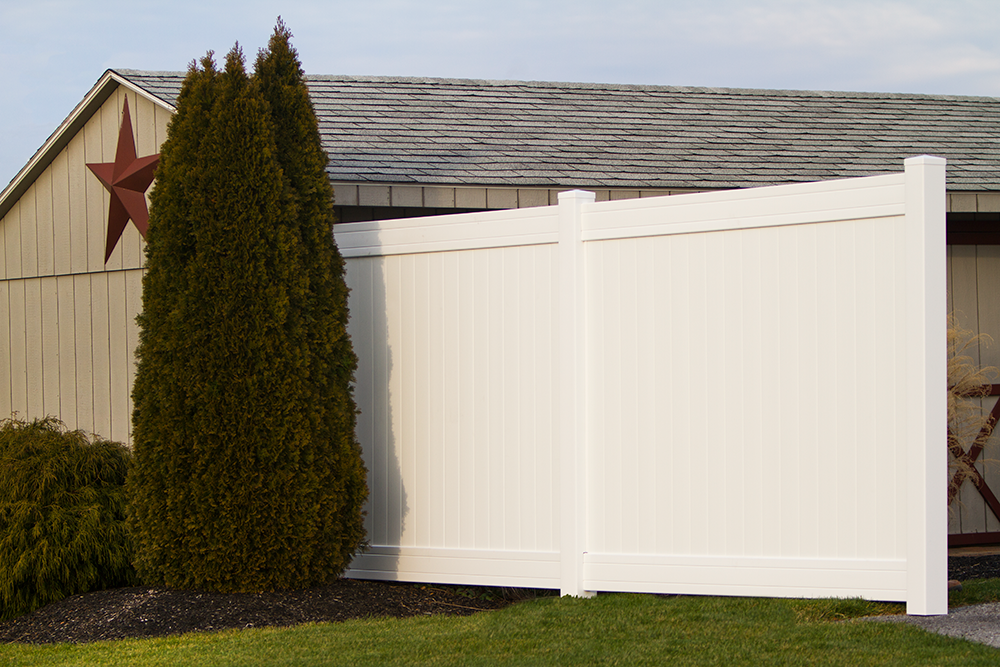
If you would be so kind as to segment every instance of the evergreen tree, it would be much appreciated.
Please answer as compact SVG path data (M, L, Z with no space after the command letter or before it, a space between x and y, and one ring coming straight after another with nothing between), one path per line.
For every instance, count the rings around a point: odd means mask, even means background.
M135 471L131 479L131 529L136 541L137 569L147 583L206 590L246 591L309 587L341 573L364 538L359 509L365 497L364 469L353 431L355 410L349 387L356 361L346 334L346 287L330 231L330 187L308 176L316 155L301 156L276 128L282 121L263 94L268 75L247 76L238 47L228 54L224 72L217 72L210 55L189 71L163 148L152 199L134 401ZM321 209L318 198L327 198L325 222L302 213ZM287 46L287 32L280 24L274 39ZM264 52L257 62L277 59ZM298 142L311 150L308 137ZM314 228L325 223L325 235Z
M333 238L333 192L326 171L328 158L321 144L318 124L297 54L290 44L291 34L279 18L267 50L258 54L254 80L269 107L275 132L276 156L285 176L285 204L302 243L304 276L309 280L304 302L293 310L299 314L308 314L310 321L306 323L309 355L308 382L311 391L309 415L315 456L313 467L321 477L315 506L320 512L318 524L323 543L334 550L322 555L322 560L346 566L366 538L361 510L367 496L366 472L355 433L356 410L351 387L357 362L347 331L348 315L348 290L344 277L345 265Z
M181 518L194 506L191 479L195 464L194 387L189 384L197 381L197 327L192 327L194 309L185 294L196 252L194 229L208 217L203 211L207 193L202 191L204 146L207 141L219 76L210 52L198 65L192 62L178 98L177 110L168 127L168 137L162 145L156 183L151 195L150 219L146 240L146 270L143 277L143 312L136 318L141 328L133 393L133 438L136 463L129 478L129 528L136 545L136 569L148 583L183 586L188 525Z

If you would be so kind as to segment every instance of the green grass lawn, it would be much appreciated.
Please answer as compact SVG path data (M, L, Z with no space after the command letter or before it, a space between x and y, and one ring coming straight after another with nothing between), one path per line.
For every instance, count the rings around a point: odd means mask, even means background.
M269 628L186 635L162 639L117 641L75 646L0 646L0 664L51 665L544 665L824 665L996 665L1000 660L998 649L932 634L902 623L878 623L850 620L863 615L902 613L903 605L850 600L791 600L754 598L674 597L628 594L603 594L594 599L545 597L469 617L432 617L354 621L337 624L313 624L284 629ZM967 583L965 590L952 596L952 606L1000 599L1000 580Z

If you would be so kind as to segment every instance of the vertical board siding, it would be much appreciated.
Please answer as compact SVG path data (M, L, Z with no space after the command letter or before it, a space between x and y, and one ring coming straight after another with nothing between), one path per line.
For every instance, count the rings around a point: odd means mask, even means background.
M7 232L6 228L16 226L15 217L18 211L18 206L16 203L5 217L0 220L0 281L6 281L8 277L8 253L9 245L7 239Z
M29 279L24 281L23 301L21 305L25 347L24 359L25 363L25 412L28 417L44 415L43 382L43 321L41 305L42 293L39 279Z
M63 224L64 228L68 219L68 233L62 234L62 242L57 242L55 253L57 260L57 270L61 273L83 274L87 272L88 245L90 241L88 212L89 208L88 199L92 194L93 176L86 167L87 157L85 136L87 132L83 131L75 135L63 152L67 154L69 163L69 195L68 208Z
M6 279L16 279L22 277L21 231L22 227L21 220L22 200L14 205L2 221L3 227L5 249L5 267Z
M370 541L376 546L499 551L551 551L555 549L554 491L549 481L554 471L554 313L558 306L551 300L555 259L552 245L348 259L348 282L352 291L350 331L360 361L355 393L360 409L358 432L369 466L370 499L367 517Z
M4 409L4 414L17 411L23 414L27 409L27 325L25 319L25 281L18 280L5 282L8 291L9 349L8 359L9 363L10 397L9 409Z
M109 316L109 273L97 273L91 275L92 349L94 424L94 432L111 438L112 429L111 361L111 336Z
M77 383L71 395L75 399L76 423L78 428L87 432L98 432L95 425L93 346L92 311L93 304L92 291L92 278L87 275L73 275L74 301L74 358L76 365L73 373Z
M10 286L6 281L0 281L0 312L5 312L8 316L0 321L0 406L8 406L12 404L12 399L11 395L13 376L12 358L11 331L12 318L10 316L11 311ZM0 412L0 419L5 418L6 414Z
M997 302L997 294L1000 287L1000 247L981 245L976 247L976 279L979 286L978 317L979 332L990 337L980 339L978 357L981 365L1000 369L1000 306ZM993 434L977 464L977 468L989 485L995 492L1000 489L1000 455L996 446L1000 439L1000 434ZM977 503L982 501L986 532L1000 532L1000 521L981 499L977 497ZM985 414L994 407L997 399L993 397L985 397L980 401ZM971 494L979 495L975 490L970 489ZM970 483L966 482L963 486L970 487Z
M49 171L52 176L52 219L51 234L46 240L51 263L49 272L54 275L65 275L71 273L69 248L72 241L68 238L72 231L71 216L70 212L72 199L71 190L71 163L69 149L64 149L54 160Z
M51 168L40 175L35 184L35 197L36 235L35 242L36 266L35 270L38 275L53 275L54 267L53 242L54 238L53 225L54 202L53 181L54 176L58 170L55 164Z
M130 423L128 387L132 369L128 363L131 352L128 348L126 307L125 306L125 273L120 271L106 273L108 280L108 294L116 297L108 299L109 363L108 367L110 391L110 439L115 440L127 440Z
M124 327L126 331L126 365L123 376L127 379L125 412L123 416L123 434L121 441L131 443L131 432L133 407L132 396L137 358L135 353L139 342L140 331L136 318L142 310L142 282L144 271L140 270L131 270L123 272L125 280L125 318Z
M0 277L4 289L1 304L7 315L0 351L6 387L0 393L0 415L16 412L22 417L57 416L69 426L130 443L131 388L138 332L134 320L141 307L142 237L130 223L107 265L104 260L109 194L85 165L90 162L114 162L125 92L121 87L69 142L0 222ZM138 155L153 154L165 138L170 113L142 97L128 93Z
M0 399L6 415L16 411L23 418L57 416L69 426L128 443L130 439L131 387L138 333L134 319L141 305L141 271L130 271L35 278L0 282L0 304L7 315L0 337L0 358L4 371ZM109 289L116 297L109 302Z
M21 229L19 234L20 240L20 263L22 276L38 276L37 228L38 224L36 205L36 195L40 185L37 183L21 200L21 214L20 219Z
M1000 345L996 341L1000 336L1000 306L997 305L995 295L1000 287L1000 246L985 246L962 245L949 247L949 312L953 313L959 325L973 334L986 334L961 353L978 366L1000 368ZM949 534L970 534L1000 531L1000 522L969 480L961 485L957 498L949 509ZM977 468L994 491L1000 487L1000 469L997 451L1000 435L994 434L990 438L977 464ZM986 415L996 403L996 397L986 397L977 401ZM971 443L964 443L966 450Z
M104 133L103 121L106 115L102 110L117 103L117 97L112 96L113 103L107 105L86 124L81 132L84 140L83 152L84 164L82 169L78 169L84 176L85 197L80 201L84 206L84 232L86 240L74 257L73 272L97 272L105 270L104 262L106 233L106 224L109 206L107 193L103 185L86 167L87 163L107 162L113 160L114 150L113 144L107 151ZM110 264L108 268L120 268Z
M59 333L58 286L55 278L47 277L32 282L37 282L41 297L39 301L34 302L34 307L38 309L41 321L41 348L40 359L42 403L41 402L41 414L60 414L59 378L60 364Z
M974 332L982 331L979 321L979 302L977 260L977 246L952 246L952 251L950 291L952 296L952 312L961 327ZM990 513L982 496L968 483L964 483L960 488L958 497L950 508L951 533L974 533L986 531L987 515ZM976 344L965 350L965 354L971 358L974 364L981 365L980 346Z
M75 281L73 276L59 276L56 281L58 303L57 320L59 343L58 390L59 406L57 414L68 423L79 424L76 401L76 304Z

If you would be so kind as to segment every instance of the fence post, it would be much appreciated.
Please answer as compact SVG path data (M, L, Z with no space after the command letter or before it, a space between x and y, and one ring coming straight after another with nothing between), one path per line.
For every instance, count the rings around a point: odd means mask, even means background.
M913 448L907 458L908 510L907 539L907 613L917 615L947 614L947 415L946 270L945 225L946 209L945 158L920 156L905 159L905 194L907 313L907 360L906 397L909 433L908 440Z
M583 590L583 554L585 549L586 513L586 447L585 408L586 394L585 275L581 229L583 204L595 202L595 193L576 190L559 193L559 285L558 289L559 319L559 406L560 516L561 594L591 598L595 593Z

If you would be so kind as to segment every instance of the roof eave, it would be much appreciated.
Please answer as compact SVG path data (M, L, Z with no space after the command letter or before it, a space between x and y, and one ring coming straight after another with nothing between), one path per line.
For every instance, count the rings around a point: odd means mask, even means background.
M51 164L62 149L66 147L76 134L114 92L119 86L123 86L154 103L172 112L175 108L134 84L113 70L108 69L82 100L3 190L0 194L0 220L4 217L47 167Z

